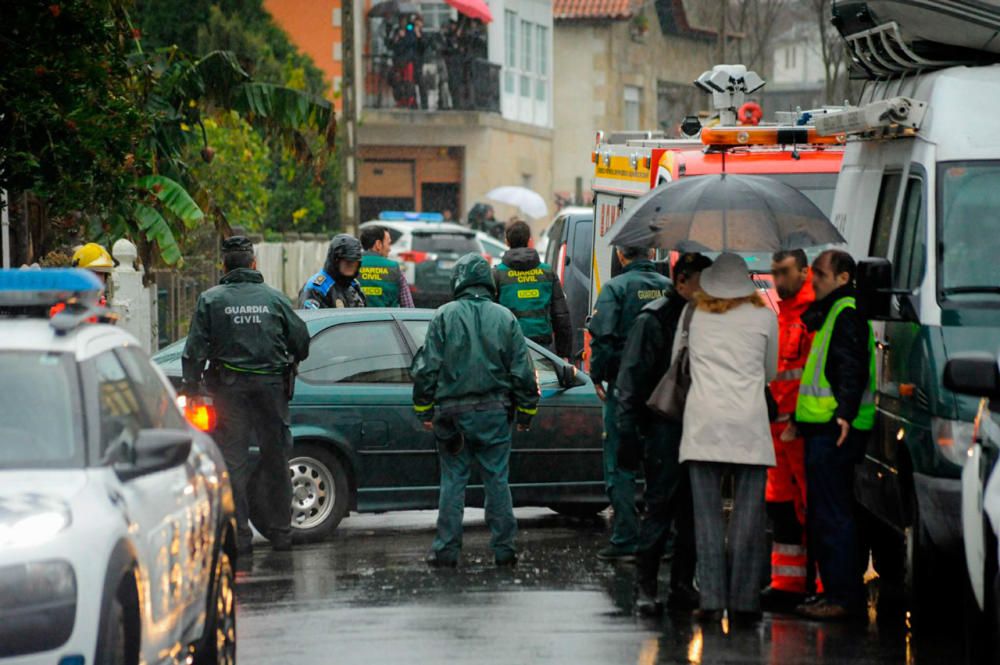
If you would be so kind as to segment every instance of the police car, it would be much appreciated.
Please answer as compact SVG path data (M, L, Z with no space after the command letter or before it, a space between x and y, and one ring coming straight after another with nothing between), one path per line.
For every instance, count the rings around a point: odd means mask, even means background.
M97 306L102 284L87 270L0 270L0 433L0 663L62 665L156 663L235 663L235 607L233 593L235 547L233 502L224 460L210 437L191 426L178 406L175 392L131 336L116 326L101 324L102 311Z

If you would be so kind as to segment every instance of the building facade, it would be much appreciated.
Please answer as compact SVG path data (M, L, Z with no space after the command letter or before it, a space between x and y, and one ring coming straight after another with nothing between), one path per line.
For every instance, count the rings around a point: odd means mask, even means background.
M593 166L589 158L598 132L657 130L674 137L683 118L707 106L705 98L691 83L712 64L716 46L715 33L691 24L685 1L669 0L647 3L630 0L554 0L555 89L555 102L553 182L555 194L561 202L589 203Z

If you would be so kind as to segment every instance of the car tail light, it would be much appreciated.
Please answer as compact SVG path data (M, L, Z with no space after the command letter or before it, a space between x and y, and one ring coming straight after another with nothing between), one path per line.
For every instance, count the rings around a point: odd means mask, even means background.
M560 283L564 284L564 276L566 261L567 243L561 243L557 261L557 273Z
M427 252L415 251L405 251L399 253L399 259L402 261L418 264L423 262L431 258Z
M210 433L215 429L217 422L217 413L212 398L205 396L195 396L191 397L182 395L177 398L178 405L182 410L186 419L197 429L201 431Z

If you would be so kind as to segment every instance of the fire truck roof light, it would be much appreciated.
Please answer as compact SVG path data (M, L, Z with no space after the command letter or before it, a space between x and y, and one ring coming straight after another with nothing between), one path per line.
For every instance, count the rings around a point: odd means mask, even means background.
M701 140L703 144L714 146L771 145L813 144L820 145L842 145L845 141L844 133L830 136L820 136L814 127L768 127L719 127L703 128L701 132Z
M89 304L94 305L98 302L103 286L98 278L92 272L82 269L47 268L45 269L0 269L0 306L9 307L48 307L73 299Z
M382 211L379 215L379 221L406 221L429 222L440 222L444 221L443 214L436 212L395 211Z

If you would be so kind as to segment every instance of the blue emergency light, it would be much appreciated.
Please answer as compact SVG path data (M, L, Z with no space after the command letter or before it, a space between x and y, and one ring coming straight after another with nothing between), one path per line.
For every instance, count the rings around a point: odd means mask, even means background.
M84 305L97 305L104 285L91 271L82 269L44 268L42 269L0 269L0 307L48 307L74 299Z
M404 221L427 222L443 222L444 218L441 213L433 212L397 211L382 211L379 215L379 221Z

